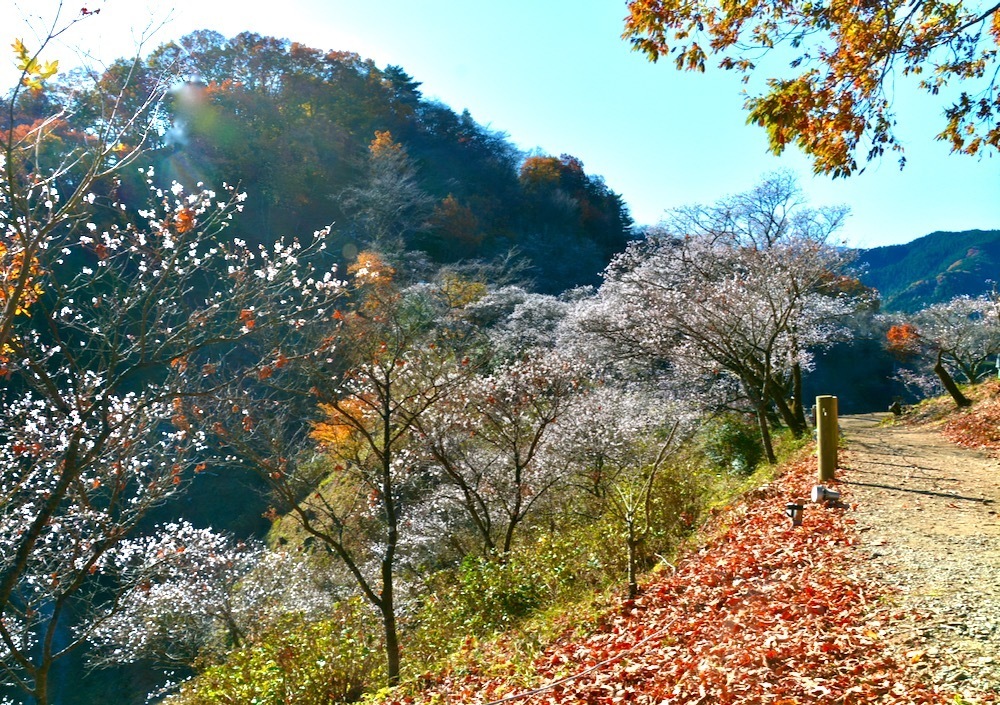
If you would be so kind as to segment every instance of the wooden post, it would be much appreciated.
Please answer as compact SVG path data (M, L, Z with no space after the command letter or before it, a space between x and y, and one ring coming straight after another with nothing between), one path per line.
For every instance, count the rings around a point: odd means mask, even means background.
M816 397L817 448L819 481L822 482L834 479L837 462L837 453L839 437L838 410L837 397L828 395Z

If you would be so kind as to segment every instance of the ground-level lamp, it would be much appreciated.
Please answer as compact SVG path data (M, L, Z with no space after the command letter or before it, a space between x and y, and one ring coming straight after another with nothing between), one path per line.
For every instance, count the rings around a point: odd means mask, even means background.
M792 526L800 526L802 523L804 505L798 502L790 502L786 504L785 511L786 515L792 520Z
M840 498L840 493L823 485L817 485L813 487L811 495L812 502L816 503L823 502L837 502Z

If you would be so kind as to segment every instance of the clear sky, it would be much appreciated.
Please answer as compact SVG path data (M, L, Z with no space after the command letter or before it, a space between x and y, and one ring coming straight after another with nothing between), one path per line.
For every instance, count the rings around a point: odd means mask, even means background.
M907 166L901 173L893 156L869 165L865 173L841 181L812 175L809 163L793 150L778 158L768 155L763 130L746 126L738 77L717 70L700 75L677 72L669 63L651 64L621 39L625 0L506 0L502 3L455 0L286 0L265 3L245 0L79 0L64 7L65 16L75 15L83 4L102 13L76 25L62 40L105 61L135 52L135 39L149 24L162 25L147 45L147 50L197 29L213 29L228 37L245 30L286 38L321 49L352 50L380 65L398 64L419 82L426 97L439 99L457 111L467 108L477 121L506 133L517 146L553 154L569 153L582 160L588 173L602 175L609 186L625 198L637 223L655 224L667 208L710 201L751 187L768 171L783 168L796 172L812 205L847 204L853 212L842 235L850 244L865 247L905 242L936 230L1000 229L1000 155L979 159L953 154L933 137L943 126L942 105L914 91L898 99L898 133L906 148ZM11 40L20 37L33 48L37 32L25 25L24 18L52 18L56 0L4 0L0 5L0 25ZM12 60L0 62L4 86L12 83ZM67 50L59 50L64 65L75 60Z

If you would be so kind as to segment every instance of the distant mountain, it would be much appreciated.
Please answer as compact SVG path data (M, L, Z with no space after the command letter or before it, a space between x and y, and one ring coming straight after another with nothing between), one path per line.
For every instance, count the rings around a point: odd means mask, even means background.
M1000 281L1000 230L971 230L960 232L935 232L905 244L866 249L859 252L858 263L862 270L860 277L863 283L879 290L882 294L883 310L907 312L914 311L933 303L945 301L959 295L979 295L989 290L993 281Z

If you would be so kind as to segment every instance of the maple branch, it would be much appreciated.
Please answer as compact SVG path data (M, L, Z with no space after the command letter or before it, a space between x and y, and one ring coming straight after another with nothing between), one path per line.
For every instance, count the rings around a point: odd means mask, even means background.
M956 28L955 34L957 34L972 26L985 20L992 15L1000 11L1000 2L999 2L987 10L977 17Z

